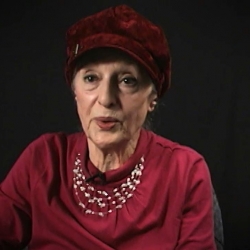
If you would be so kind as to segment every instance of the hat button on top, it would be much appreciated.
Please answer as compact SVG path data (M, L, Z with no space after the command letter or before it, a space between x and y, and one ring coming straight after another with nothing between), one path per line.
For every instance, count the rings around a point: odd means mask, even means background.
M78 45L77 43L74 51L74 55L76 56L78 52L79 47L79 43Z

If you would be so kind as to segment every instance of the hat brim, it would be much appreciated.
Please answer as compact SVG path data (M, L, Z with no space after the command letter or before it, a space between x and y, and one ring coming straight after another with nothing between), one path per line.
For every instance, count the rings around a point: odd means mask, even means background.
M160 82L164 81L164 75L160 74L159 70L151 54L141 46L138 42L127 37L122 36L114 34L99 33L95 35L88 37L79 41L75 46L69 53L69 58L66 65L65 73L67 82L71 85L73 75L74 65L74 61L88 51L97 48L114 48L122 50L144 67L154 82ZM158 89L158 95L162 91Z

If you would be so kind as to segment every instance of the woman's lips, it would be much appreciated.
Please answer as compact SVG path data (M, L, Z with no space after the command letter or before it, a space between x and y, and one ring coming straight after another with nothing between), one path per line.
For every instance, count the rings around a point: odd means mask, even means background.
M97 117L99 118L95 118L96 124L103 130L109 130L113 128L119 121L115 118L109 117Z

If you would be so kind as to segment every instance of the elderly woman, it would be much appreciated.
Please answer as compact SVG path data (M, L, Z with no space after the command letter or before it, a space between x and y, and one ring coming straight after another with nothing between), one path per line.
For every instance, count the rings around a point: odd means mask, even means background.
M186 250L215 249L213 230L212 191L209 172L203 157L193 150L161 137L143 128L149 114L154 110L158 100L169 87L170 69L170 59L168 46L162 30L127 6L122 5L105 10L81 20L72 26L67 33L67 52L68 58L65 71L67 81L72 88L83 132L68 135L61 133L45 134L30 144L24 151L0 186L0 249L20 249L27 245L33 250L81 249L88 250L134 249L163 250L167 249Z

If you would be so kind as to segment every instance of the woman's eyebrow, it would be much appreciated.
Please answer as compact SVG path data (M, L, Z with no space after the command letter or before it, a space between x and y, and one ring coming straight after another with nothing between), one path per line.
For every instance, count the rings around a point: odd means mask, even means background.
M81 70L85 73L96 71L94 68L90 67L82 67L82 69Z
M84 71L87 73L91 71L94 71L94 69L90 68Z

